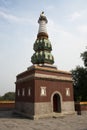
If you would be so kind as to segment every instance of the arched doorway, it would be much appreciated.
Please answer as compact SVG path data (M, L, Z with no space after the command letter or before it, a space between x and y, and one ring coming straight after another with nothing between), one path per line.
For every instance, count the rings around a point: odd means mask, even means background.
M53 99L53 111L56 112L61 112L61 104L60 95L58 94L54 94Z

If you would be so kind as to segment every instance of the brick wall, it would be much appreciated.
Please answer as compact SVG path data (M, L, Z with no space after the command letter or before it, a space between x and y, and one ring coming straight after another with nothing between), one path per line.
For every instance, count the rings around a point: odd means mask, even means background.
M72 83L70 82L63 81L65 82L61 81L63 82L59 81L55 81L47 80L40 79L36 79L35 82L35 102L50 102L51 96L53 92L57 91L61 93L63 98L63 101L73 101L73 90ZM45 86L46 88L46 93L47 91L46 95L47 94L46 96L42 96L40 95L41 91L40 93L41 89L40 87L43 86L41 87ZM70 96L66 96L66 88L70 88Z
M15 108L15 102L13 101L0 101L0 110L10 110Z

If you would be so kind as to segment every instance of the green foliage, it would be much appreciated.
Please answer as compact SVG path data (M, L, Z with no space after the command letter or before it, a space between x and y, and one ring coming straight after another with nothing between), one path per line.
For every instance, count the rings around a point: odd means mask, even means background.
M87 51L86 51L82 53L81 56L84 63L84 66L87 67Z
M75 102L76 100L87 101L87 72L85 68L78 66L77 66L75 70L72 70L73 80L74 90L75 98Z
M3 99L2 95L1 97L0 95L0 101L4 100Z
M74 97L75 101L79 100L80 101L87 101L87 67L86 69L87 65L87 51L86 51L82 53L81 56L84 63L84 67L78 66L73 70L72 71L73 80L74 92Z
M15 93L13 92L8 92L6 93L2 96L0 96L0 100L5 100L14 101L15 99Z

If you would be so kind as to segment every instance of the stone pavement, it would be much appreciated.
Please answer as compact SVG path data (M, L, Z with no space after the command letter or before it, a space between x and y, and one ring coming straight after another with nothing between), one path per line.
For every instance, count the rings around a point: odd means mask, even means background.
M36 120L32 120L24 118L20 118L15 116L13 116L11 111L0 111L0 130L87 130L87 114L81 115L71 115L55 118L49 118Z

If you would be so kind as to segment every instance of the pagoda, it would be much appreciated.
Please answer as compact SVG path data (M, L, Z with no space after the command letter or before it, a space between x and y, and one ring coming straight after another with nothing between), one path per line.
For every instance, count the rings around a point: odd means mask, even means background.
M46 25L48 21L45 15L44 16L44 12L43 11L40 15L38 22L39 24L39 28L37 38L34 44L34 48L33 46L35 52L32 57L31 60L32 63L35 64L47 64L45 63L49 64L53 64L54 63L54 59L51 53L52 49L52 46L50 41L49 41L47 32Z
M70 72L63 71L59 70L53 65L54 63L54 58L52 54L51 55L52 50L52 46L50 40L49 42L49 37L47 31L46 25L48 21L45 15L43 11L40 15L38 22L39 24L39 28L36 40L33 47L34 51L34 53L31 58L31 61L33 65L27 68L27 70L21 73L16 76L16 88L15 107L15 112L27 117L32 118L30 119L35 119L49 117L55 117L60 115L69 114L73 114L75 113L74 108L73 90L72 81L72 76Z

